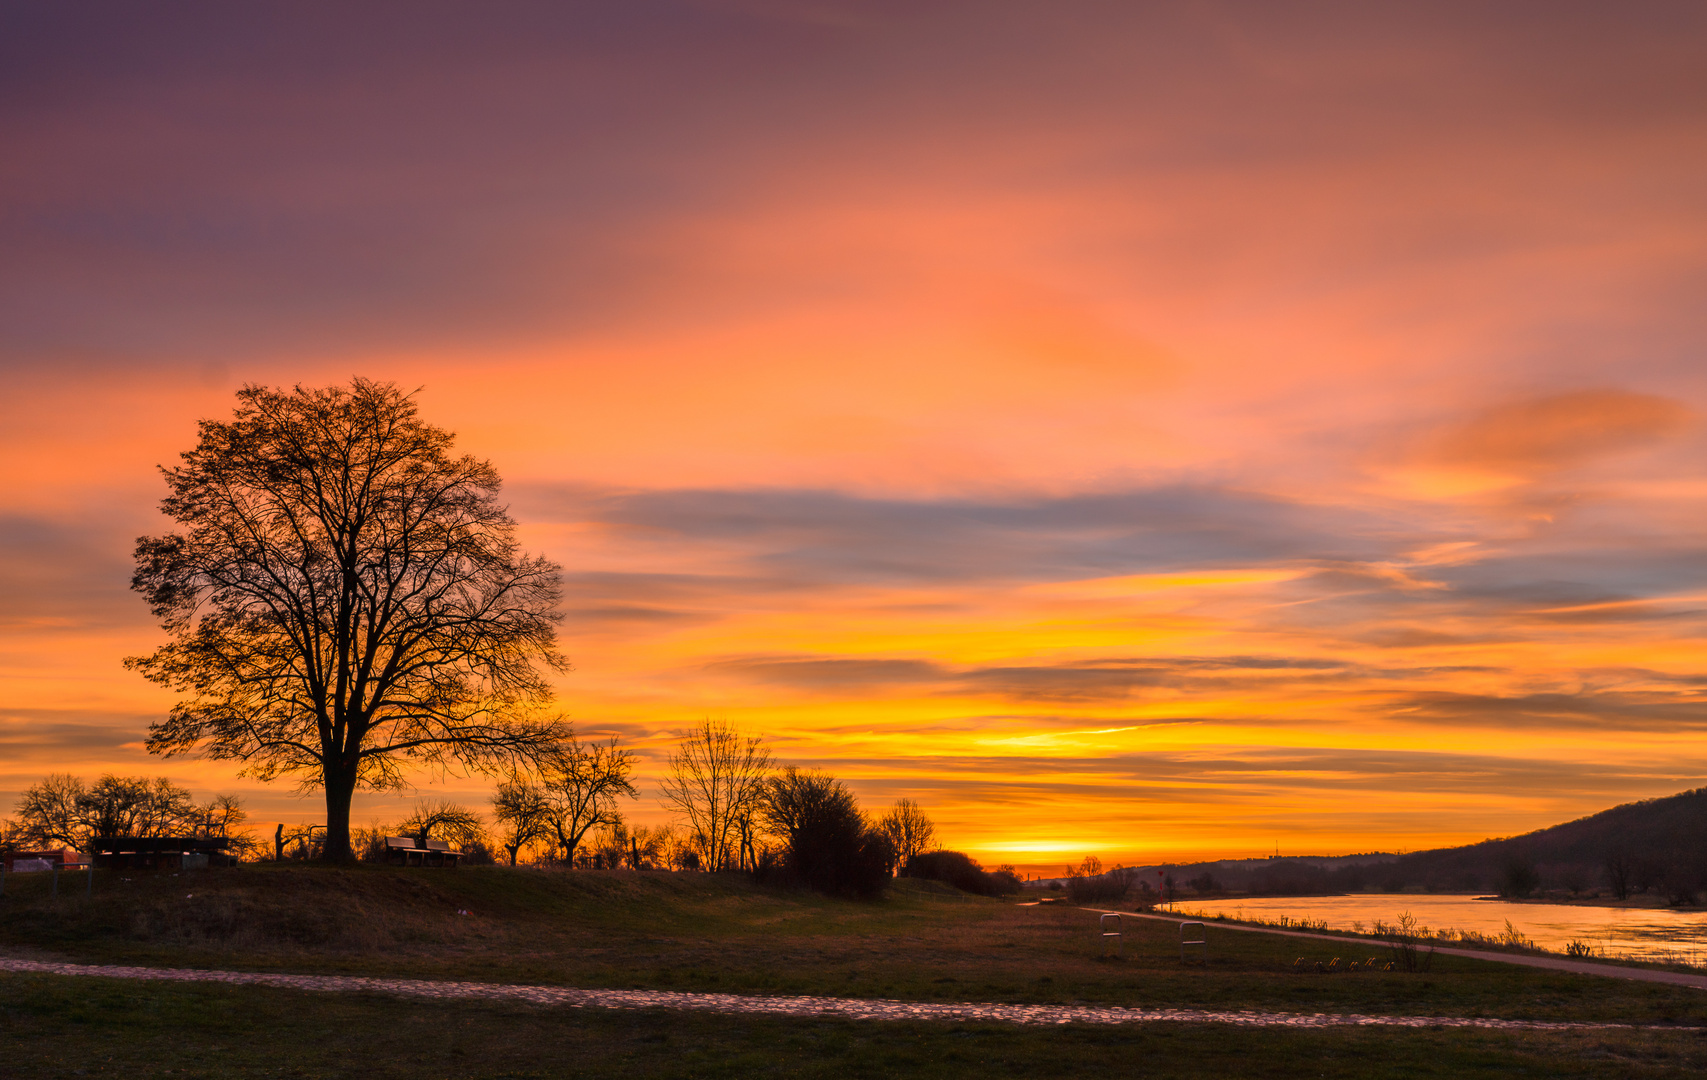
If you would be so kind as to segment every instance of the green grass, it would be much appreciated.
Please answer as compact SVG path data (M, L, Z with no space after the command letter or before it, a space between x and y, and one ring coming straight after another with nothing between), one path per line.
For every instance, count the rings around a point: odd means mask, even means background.
M1211 926L1208 966L1181 966L1172 923L1128 919L1124 961L1102 959L1094 914L1063 906L1023 907L912 884L883 903L856 903L761 889L735 876L548 872L469 867L452 872L360 867L346 870L285 865L185 874L98 878L92 901L70 890L56 901L24 892L46 884L39 878L12 878L0 912L0 945L91 962L444 978L592 987L681 989L942 1000L1107 1004L1707 1024L1707 994L1684 988L1592 978L1437 955L1430 973L1296 974L1293 960L1330 960L1341 946Z
M1293 960L1360 959L1331 944L1209 926L1210 963L1182 967L1172 923L1128 919L1124 961L1101 958L1095 915L1063 906L1021 907L911 882L881 903L853 903L762 889L734 876L376 868L337 869L286 865L176 875L100 874L90 901L74 888L52 901L40 876L8 878L0 909L0 948L13 955L81 961L570 985L957 1001L1096 1004L1707 1025L1707 993L1440 956L1429 973L1296 974ZM22 1077L98 1072L234 1075L279 1068L286 1075L555 1076L622 1066L639 1075L1021 1075L1090 1065L1132 1071L1162 1060L1173 1075L1371 1076L1492 1075L1601 1076L1686 1075L1707 1065L1707 1039L1682 1031L1553 1034L1347 1029L1298 1031L1201 1025L1039 1028L633 1013L323 995L264 989L0 975L0 1073Z
M1675 1031L1552 1034L1348 1029L1285 1030L1166 1024L1124 1028L890 1023L593 1010L562 1010L299 993L266 988L155 984L29 976L0 979L0 1071L11 1080L79 1076L460 1078L612 1076L675 1077L895 1077L966 1078L1154 1074L1178 1078L1275 1077L1381 1078L1534 1077L1633 1078L1699 1075L1707 1066L1707 1042Z

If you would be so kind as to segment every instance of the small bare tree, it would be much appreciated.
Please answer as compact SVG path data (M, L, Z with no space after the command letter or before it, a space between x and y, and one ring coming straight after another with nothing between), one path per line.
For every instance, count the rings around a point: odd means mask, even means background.
M899 865L904 867L909 859L930 849L934 836L934 824L916 803L908 799L901 799L878 820L878 827L889 839L896 849Z
M196 808L193 817L194 828L204 837L224 840L228 850L243 858L254 858L264 851L264 845L253 833L241 827L248 821L249 815L240 797L229 795L217 795L211 802Z
M493 797L493 813L501 828L499 840L509 857L509 865L515 866L520 850L532 844L553 839L553 815L551 806L542 788L527 776L517 776L500 784Z
M665 853L671 838L671 829L667 826L650 827L644 826L631 826L628 833L629 850L627 858L629 867L637 870L654 868L665 861Z
M692 850L693 838L685 834L675 824L661 826L656 830L660 847L658 858L661 865L675 871L698 869L697 854Z
M594 834L587 846L596 867L604 869L617 869L629 862L630 831L620 814L616 814L599 832Z
M89 837L77 809L77 800L88 792L86 786L78 777L67 774L51 774L25 790L17 806L17 826L21 843L47 845L62 845L81 849Z
M760 805L771 758L758 737L744 737L726 722L707 720L696 728L680 734L676 751L669 758L669 773L662 785L664 805L685 817L703 867L710 870L724 869L739 861L742 820L750 820Z
M611 825L622 820L615 801L620 796L635 798L639 796L630 779L633 768L633 753L618 748L614 736L608 744L583 744L571 734L563 743L551 764L542 771L540 790L550 810L549 823L561 849L564 862L573 866L576 851L590 831L598 827Z
M21 848L23 844L22 828L12 819L0 818L0 854L9 854Z
M476 812L462 805L439 800L422 800L416 807L413 813L398 826L399 833L413 837L422 844L428 839L441 838L463 849L484 840L487 834L485 823Z

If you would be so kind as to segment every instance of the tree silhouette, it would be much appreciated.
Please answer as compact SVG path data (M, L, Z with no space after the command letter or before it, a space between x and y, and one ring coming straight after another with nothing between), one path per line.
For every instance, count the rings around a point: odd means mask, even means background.
M234 831L248 819L239 798L221 794L205 805L194 804L189 791L166 778L124 777L105 773L91 785L70 774L52 774L26 789L18 803L17 840L40 845L66 845L86 852L94 839L117 837L151 837L192 834L229 839L240 850L249 850L254 841Z
M638 797L630 777L633 767L633 753L618 748L614 736L608 744L581 743L571 734L550 765L542 770L541 789L550 812L548 820L562 850L564 863L573 865L576 851L591 830L599 826L612 826L622 821L615 802L618 796Z
M770 755L757 737L743 737L729 724L708 719L696 728L680 735L676 751L669 757L669 773L661 785L664 804L685 816L703 867L711 871L726 869L739 855L740 825L758 809L770 763Z
M796 879L818 891L834 895L877 896L893 873L897 849L884 831L872 827L858 808L854 797L844 784L819 770L803 770L791 765L765 781L761 809L762 818L771 831L785 841L785 866Z
M911 858L928 850L934 838L934 824L918 804L909 799L900 799L878 820L878 826L888 837L895 848L900 865L905 865Z
M499 840L509 858L509 865L515 866L521 849L535 842L552 839L552 810L541 787L528 777L514 777L499 784L492 798L494 816L500 825Z
M460 848L468 848L487 839L487 830L479 815L468 807L442 800L430 799L420 801L410 816L398 825L399 834L412 837L420 844L430 839L441 838Z
M328 861L351 860L349 817L354 790L401 788L409 769L457 766L489 773L530 765L553 754L566 729L534 715L552 696L545 672L567 669L554 644L559 567L518 551L513 520L495 499L501 480L487 462L451 455L452 434L419 420L415 403L395 386L357 379L347 388L276 390L245 386L231 422L202 421L199 442L178 467L162 469L170 491L161 508L186 531L138 541L134 581L173 640L152 654L127 660L127 666L185 696L150 731L148 750L167 755L194 752L244 763L243 773L265 780L292 774L304 788L325 790Z

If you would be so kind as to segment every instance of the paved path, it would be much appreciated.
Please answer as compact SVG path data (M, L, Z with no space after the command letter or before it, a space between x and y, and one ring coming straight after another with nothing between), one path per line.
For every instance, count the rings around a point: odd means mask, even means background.
M1707 989L1707 976L1574 960L1558 957L1482 951L1461 948L1432 946L1425 941L1419 943L1419 948L1440 954L1580 974ZM1248 925L1176 915L1083 908L1095 914L1109 913L1176 923L1185 922L1203 922L1207 925L1231 931L1252 932L1354 945L1363 950L1388 948L1381 940L1282 929L1257 925Z
M55 963L0 958L0 972L267 986L318 992L367 992L423 998L501 1000L551 1006L708 1011L713 1013L832 1017L884 1021L911 1020L984 1021L1024 1025L1119 1024L1158 1022L1219 1023L1258 1027L1322 1027L1343 1026L1551 1031L1630 1029L1638 1025L1441 1017L1268 1013L1245 1010L1147 1009L1111 1007L958 1003L930 1003L803 996L763 996L665 991L609 990L342 976L325 976ZM1665 1030L1705 1032L1707 1028L1666 1026Z

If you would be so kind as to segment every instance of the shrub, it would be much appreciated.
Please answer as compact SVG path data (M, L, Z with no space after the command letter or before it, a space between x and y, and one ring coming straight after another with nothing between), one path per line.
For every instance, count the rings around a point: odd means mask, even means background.
M783 861L787 876L810 888L831 895L870 897L879 896L892 872L896 857L895 844L882 830L871 826L860 812L851 792L840 782L819 771L789 767L766 782L762 812L767 826L784 841ZM766 875L774 878L774 870L766 868Z
M977 861L960 852L941 850L917 855L908 861L902 872L904 876L927 880L941 881L966 892L988 896L997 896L1020 891L1020 882L1011 869L1005 868L995 873L986 872Z
M1394 965L1400 970L1408 972L1427 972L1431 968L1434 951L1432 946L1425 951L1419 948L1418 942L1429 938L1429 933L1409 911L1399 914L1397 925L1389 925L1377 920L1373 926L1376 934L1386 939L1394 957Z

